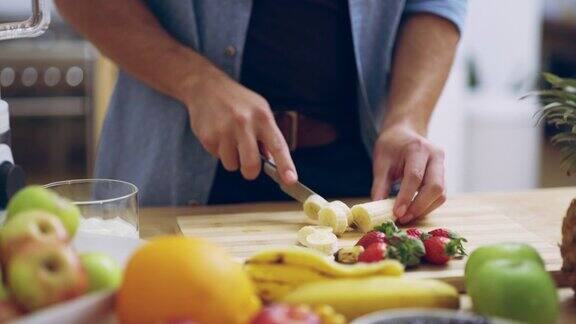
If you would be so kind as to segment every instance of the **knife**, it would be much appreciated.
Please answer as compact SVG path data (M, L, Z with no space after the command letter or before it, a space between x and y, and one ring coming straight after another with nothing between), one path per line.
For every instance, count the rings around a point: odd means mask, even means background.
M316 194L316 193L306 186L298 181L291 185L285 185L282 181L278 172L276 165L271 161L264 156L260 155L263 162L263 169L266 174L279 185L280 189L287 194L298 201L302 203L310 196Z

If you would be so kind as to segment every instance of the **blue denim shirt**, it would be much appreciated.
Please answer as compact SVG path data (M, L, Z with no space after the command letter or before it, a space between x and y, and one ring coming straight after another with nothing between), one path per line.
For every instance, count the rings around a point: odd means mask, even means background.
M95 177L119 179L134 183L140 188L140 205L179 205L207 202L218 161L206 152L190 130L187 110L181 103L156 91L127 74L120 72L102 132L95 173ZM378 125L386 112L385 105L388 87L388 79L394 43L400 21L405 14L426 12L443 17L453 22L461 31L466 11L466 0L349 0L349 6L358 79L358 108L363 141L370 155L378 133ZM194 49L209 59L217 66L237 80L240 76L243 48L251 11L252 0L146 0L147 5L170 34L184 44ZM158 62L158 68L162 69L162 62Z

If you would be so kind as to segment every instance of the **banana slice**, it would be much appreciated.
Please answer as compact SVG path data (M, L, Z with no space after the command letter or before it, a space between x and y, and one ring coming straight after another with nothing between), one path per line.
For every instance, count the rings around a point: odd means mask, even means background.
M337 247L337 243L338 239L337 239L336 235L331 232L321 231L317 231L307 236L305 240L307 246L323 253L329 255L333 254Z
M386 222L390 221L394 222L396 219L393 213L393 208L394 200L390 199L384 199L386 200L381 200L364 203L353 206L351 210L354 222L359 230L366 233L374 229L374 227L378 226Z
M324 226L328 226L332 228L334 234L339 235L343 234L346 230L348 226L348 216L349 208L343 203L339 201L334 201L329 203L322 207L318 213L319 224Z
M327 226L318 226L308 225L310 226L305 226L300 229L297 234L297 239L300 244L304 246L307 246L306 239L308 236L314 233L319 232L323 232L332 233L332 228Z
M343 202L339 200L336 200L331 202L331 204L333 204L346 211L347 221L348 221L348 225L352 225L353 221L353 215L349 206Z
M321 208L328 203L324 198L318 195L314 194L314 195L309 196L304 203L303 206L304 213L308 216L307 217L313 220L317 220L318 218L318 213Z

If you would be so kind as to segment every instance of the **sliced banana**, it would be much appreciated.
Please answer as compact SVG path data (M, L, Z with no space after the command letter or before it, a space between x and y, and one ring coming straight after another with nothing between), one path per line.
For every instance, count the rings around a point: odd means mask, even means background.
M393 208L394 200L390 199L383 200L379 200L356 205L351 208L354 222L359 230L366 233L374 229L374 227L378 226L386 222L390 221L394 222L396 219L393 213Z
M318 213L319 217L318 218L319 224L324 226L328 226L332 228L335 235L339 235L343 234L346 230L348 226L348 216L349 210L348 206L343 203L339 201L334 201L329 203L322 207Z
M317 220L318 218L318 213L321 208L328 203L324 198L319 195L315 194L310 196L309 196L304 203L303 206L304 213L308 216L307 217L313 220Z
M307 247L314 249L328 255L332 255L337 248L337 244L338 240L335 234L331 232L321 231L317 231L307 236L305 240Z
M346 211L347 221L348 221L348 225L352 225L353 221L353 215L350 208L347 204L339 200L337 200L330 202L330 203L339 207Z
M332 228L327 226L319 226L309 225L303 227L298 231L297 235L297 239L300 244L304 246L307 246L306 238L310 235L317 232L323 232L332 233Z

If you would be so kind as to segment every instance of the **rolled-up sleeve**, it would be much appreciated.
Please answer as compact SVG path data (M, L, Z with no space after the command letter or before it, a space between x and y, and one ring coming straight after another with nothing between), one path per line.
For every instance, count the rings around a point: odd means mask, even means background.
M454 23L460 32L461 33L463 28L466 14L467 4L467 0L407 0L404 12L405 14L418 13L429 13L437 15L446 19Z

